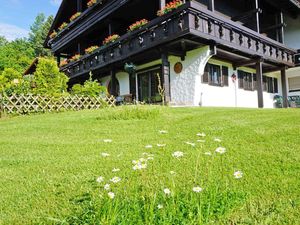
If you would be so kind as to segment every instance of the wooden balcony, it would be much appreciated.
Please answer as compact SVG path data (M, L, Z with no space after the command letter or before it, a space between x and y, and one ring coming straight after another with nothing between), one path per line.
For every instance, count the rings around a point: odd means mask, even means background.
M83 56L80 60L70 63L60 69L72 78L85 74L92 70L98 70L112 64L123 63L129 58L158 47L162 48L173 42L183 39L188 39L195 43L199 43L199 45L216 45L218 48L228 52L232 52L241 55L250 59L256 58L260 58L271 65L280 67L285 66L294 66L294 57L295 51L288 48L284 45L230 20L216 14L202 7L196 2L191 1L186 3L174 11L151 21L143 28L123 35L118 41L107 46L103 46L91 54Z

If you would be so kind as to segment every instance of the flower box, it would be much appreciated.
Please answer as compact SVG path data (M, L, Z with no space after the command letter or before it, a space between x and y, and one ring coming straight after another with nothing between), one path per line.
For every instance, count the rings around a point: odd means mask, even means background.
M148 23L148 20L144 19L141 20L136 22L129 26L128 30L131 31L133 31L142 27Z
M78 54L74 55L73 57L71 57L70 61L73 62L78 60L82 57L81 56L80 54Z
M69 24L65 22L63 23L59 26L58 30L61 31L67 27L68 25Z
M66 60L61 61L59 66L62 67L68 64L68 60L64 59Z
M184 4L183 3L181 0L173 0L173 1L167 4L166 5L165 7L157 12L157 15L160 16L164 15L176 9L180 6Z
M54 39L57 35L57 32L55 30L49 35L50 39Z
M81 15L81 12L78 12L76 13L69 18L71 19L69 19L71 23L73 21Z
M103 41L103 45L107 45L114 42L121 37L117 34L112 34L114 35L111 35L104 39L106 40Z
M97 1L95 0L91 0L87 2L87 7L91 7L97 3Z
M85 53L88 54L89 54L93 52L100 47L98 46L90 46L89 48L85 49Z

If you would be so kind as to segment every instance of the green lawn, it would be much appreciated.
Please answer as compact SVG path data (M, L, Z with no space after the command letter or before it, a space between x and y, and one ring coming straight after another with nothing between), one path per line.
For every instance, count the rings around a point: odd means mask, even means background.
M203 108L172 108L144 107L137 109L120 107L115 109L37 115L0 119L0 224L232 224L300 224L300 110L294 109L263 110L247 109ZM149 159L141 165L147 164L147 168L140 170L134 170L132 161L140 158ZM115 194L114 199L109 198L108 191L103 189L105 184L110 184L111 191ZM242 179L236 179L233 174L237 171L242 171L243 175ZM226 147L226 152L221 154L214 151L219 147ZM183 157L177 158L171 155L177 151L183 152ZM115 184L109 180L116 176L122 180ZM199 193L193 191L194 186L204 189ZM99 176L103 176L104 181L100 183L95 181ZM172 192L169 196L163 192L166 188ZM205 133L207 137L199 137L196 133ZM167 130L166 134L159 133L160 130ZM214 138L220 138L222 142L216 142ZM109 157L103 157L102 153L108 153ZM121 171L112 172L115 167ZM158 148L157 144L167 144ZM103 142L110 138L112 142ZM144 148L151 144L153 148Z

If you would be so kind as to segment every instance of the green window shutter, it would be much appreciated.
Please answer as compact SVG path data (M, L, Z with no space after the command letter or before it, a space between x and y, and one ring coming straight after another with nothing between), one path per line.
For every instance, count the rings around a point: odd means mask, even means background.
M204 72L202 76L202 83L208 83L209 75L209 64L207 63L205 67Z
M229 86L228 78L229 72L228 67L224 66L222 66L222 85L225 86Z
M238 70L238 87L241 89L245 88L244 87L244 75L243 71Z

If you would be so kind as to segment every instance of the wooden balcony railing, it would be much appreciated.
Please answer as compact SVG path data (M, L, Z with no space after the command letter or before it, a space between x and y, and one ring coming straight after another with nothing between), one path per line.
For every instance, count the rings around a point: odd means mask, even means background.
M259 57L264 59L279 66L294 66L294 57L295 51L286 47L284 45L230 20L224 18L213 13L202 7L197 2L187 2L176 10L163 16L150 21L145 27L136 31L128 33L122 36L117 42L100 48L90 55L86 55L76 62L72 62L60 69L67 73L72 77L75 77L88 72L91 70L95 70L116 62L125 60L129 57L142 52L153 47L164 44L185 36L198 38L202 43L207 44L215 43L220 48L231 51L235 51L250 57Z

